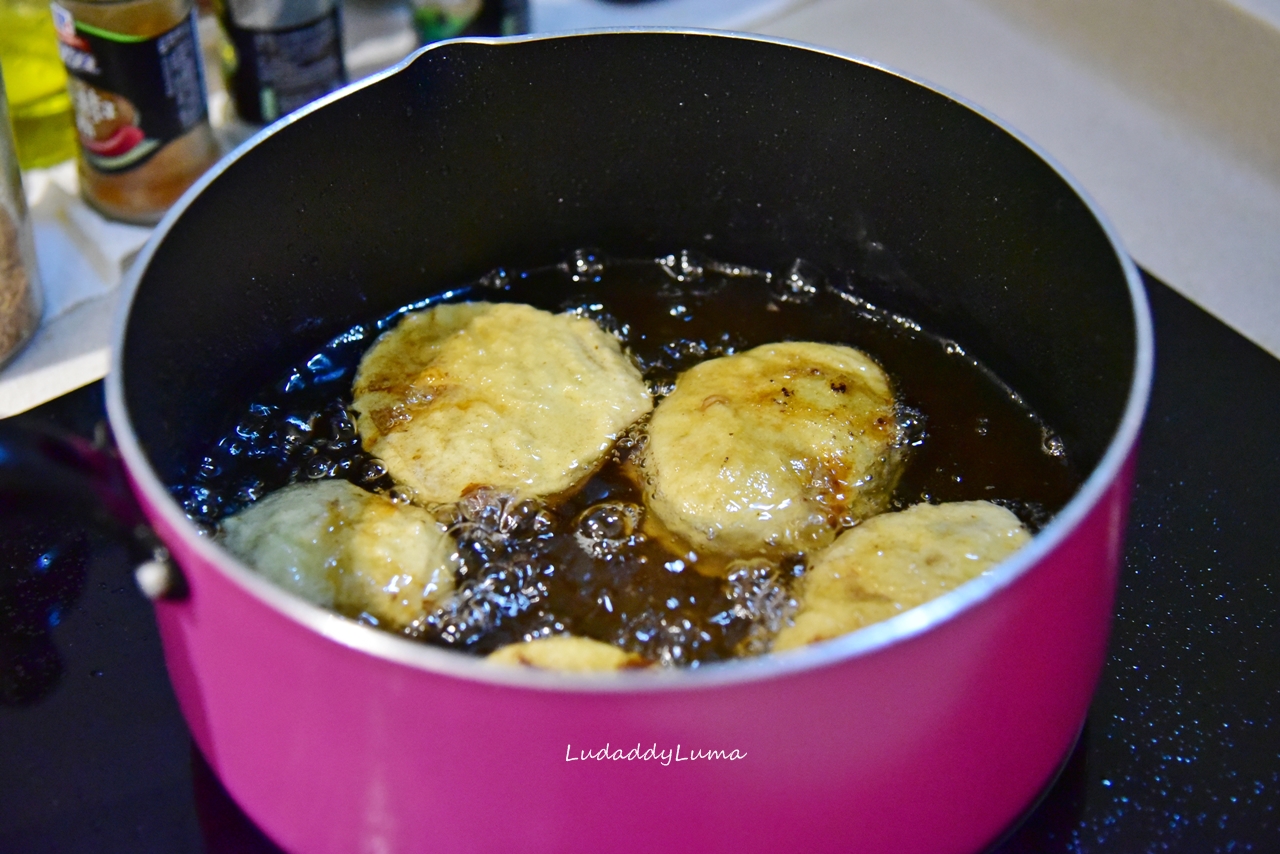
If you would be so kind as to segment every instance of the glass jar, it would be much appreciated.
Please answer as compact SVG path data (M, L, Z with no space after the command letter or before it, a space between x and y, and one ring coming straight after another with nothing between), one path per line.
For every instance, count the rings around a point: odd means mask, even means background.
M191 0L57 0L51 7L66 71L80 145L79 173L83 198L107 217L151 225L220 155L209 121L195 12Z
M71 103L67 92L65 71L59 54L50 11L47 0L0 0L0 64L3 68L11 120L16 141L19 164L24 169L50 166L75 157L76 145Z
M6 103L3 76L0 72L0 364L5 363L26 343L39 325L41 314L41 299L34 246Z

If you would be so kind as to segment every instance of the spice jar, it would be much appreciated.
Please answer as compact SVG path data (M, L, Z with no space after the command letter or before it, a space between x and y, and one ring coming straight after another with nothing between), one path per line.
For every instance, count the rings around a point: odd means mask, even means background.
M344 85L347 78L342 52L339 0L215 0L214 6L227 37L228 47L224 54L224 72L227 88L239 116L245 121L260 124L268 123Z
M7 108L3 78L0 73L0 365L12 357L27 341L38 327L41 315L41 302L34 247Z
M79 170L82 196L94 207L111 218L151 225L220 155L209 121L195 12L191 0L59 0L51 6L74 109L80 147Z

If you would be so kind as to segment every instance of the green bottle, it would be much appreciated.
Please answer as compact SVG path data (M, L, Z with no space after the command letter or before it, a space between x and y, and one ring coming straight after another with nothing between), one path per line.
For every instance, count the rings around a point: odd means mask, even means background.
M422 44L459 36L499 36L526 33L529 27L528 0L411 0L414 27Z

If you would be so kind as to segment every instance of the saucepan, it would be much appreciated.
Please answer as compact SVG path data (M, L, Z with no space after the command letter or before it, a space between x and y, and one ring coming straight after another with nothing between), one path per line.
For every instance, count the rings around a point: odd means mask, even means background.
M1094 206L1041 151L977 107L874 63L765 37L694 31L623 30L439 43L268 128L221 162L165 217L128 280L107 389L109 417L135 494L168 555L146 567L170 678L197 745L235 800L281 847L294 852L777 850L968 853L988 845L1047 787L1077 738L1104 661L1135 450L1153 369L1150 319L1135 268ZM965 346L1057 427L1086 476L1074 497L1025 547L990 573L898 618L798 651L689 670L582 675L499 667L374 630L294 598L246 568L189 521L171 489L274 374L355 324L473 280L500 264L516 269L552 264L585 245L627 258L654 258L683 248L768 270L798 258L854 276L864 297Z

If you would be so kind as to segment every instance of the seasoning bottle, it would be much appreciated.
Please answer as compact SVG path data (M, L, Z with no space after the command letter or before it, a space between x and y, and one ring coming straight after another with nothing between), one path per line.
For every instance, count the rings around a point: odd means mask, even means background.
M69 159L76 154L75 131L66 83L67 78L58 50L48 0L0 0L0 65L3 69L19 165L24 169L46 167Z
M36 267L35 251L6 104L3 74L0 74L0 365L4 364L27 342L38 326L41 315L41 295Z
M51 7L74 110L80 146L79 173L83 198L107 217L151 225L220 155L209 121L195 12L191 0L57 0Z
M498 36L525 33L529 27L529 11L528 0L411 0L413 24L421 44L459 36Z
M214 6L227 37L223 68L227 88L239 116L245 121L260 124L268 123L344 85L347 79L342 53L340 7L337 0L215 0Z

